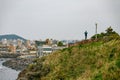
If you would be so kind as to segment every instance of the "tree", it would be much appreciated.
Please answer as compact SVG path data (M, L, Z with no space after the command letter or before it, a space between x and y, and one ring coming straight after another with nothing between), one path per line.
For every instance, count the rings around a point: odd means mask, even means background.
M105 31L106 31L106 33L102 33L98 34L92 36L92 37L90 38L95 39L95 36L97 35L98 39L106 39L108 41L114 39L119 39L120 38L119 34L114 31L111 27L112 26L108 27Z
M107 28L106 33L109 34L113 33L113 29L111 27L111 26Z
M63 44L60 40L57 45L59 46L63 46Z

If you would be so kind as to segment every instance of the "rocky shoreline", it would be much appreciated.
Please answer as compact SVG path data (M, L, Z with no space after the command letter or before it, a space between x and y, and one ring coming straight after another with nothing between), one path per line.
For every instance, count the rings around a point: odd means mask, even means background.
M8 53L0 53L0 58L16 58L20 56L20 54L16 54L18 53L14 54L10 53L12 54Z
M8 60L1 65L14 69L18 71L22 71L24 69L31 63L32 63L33 59L29 58L25 59L21 58L13 58L9 60Z
M2 65L13 69L18 70L20 71L24 69L31 63L32 63L33 58L17 58L21 55L19 54L15 53L17 54L14 54L10 53L12 54L8 53L0 53L0 58L7 58L5 59L9 58L9 60L6 60L6 61L2 63Z

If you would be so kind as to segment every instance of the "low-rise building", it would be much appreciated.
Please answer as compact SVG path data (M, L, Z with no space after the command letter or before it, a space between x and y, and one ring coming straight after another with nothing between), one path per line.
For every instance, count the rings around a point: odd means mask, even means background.
M8 53L9 51L9 50L8 46L0 45L0 53Z
M47 45L42 45L44 46L38 46L38 51L37 56L41 57L44 56L45 56L53 52L53 48L52 47Z

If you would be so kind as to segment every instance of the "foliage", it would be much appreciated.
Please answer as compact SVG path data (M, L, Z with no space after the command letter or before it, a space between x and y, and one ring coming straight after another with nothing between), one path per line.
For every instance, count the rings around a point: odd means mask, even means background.
M57 45L59 46L63 46L63 44L60 40Z
M120 59L116 60L116 65L119 69L120 67Z
M91 38L94 39L96 38L96 35L98 36L97 37L99 40L102 40L106 42L111 40L114 39L120 39L120 38L119 34L114 31L113 30L111 27L112 26L108 27L105 31L106 31L106 33L102 32L103 33L98 34L93 35Z
M39 59L39 58L34 60L33 62L34 63L29 65L25 74L26 74L28 79L37 80L118 80L120 74L118 74L120 70L120 50L119 43L120 45L120 40L112 40L108 42L101 42L101 41L84 44L73 47L67 48L63 50L59 51L56 52L50 55Z
M107 28L106 31L107 34L112 34L113 32L113 28L112 30L111 26Z
M118 35L116 34L111 34L112 29L111 31L111 28L107 33L111 33L108 35L110 36L105 38L107 39L106 41L102 39L101 39L96 42L87 43L78 45L73 47L66 48L62 50L57 51L53 53L48 56L34 60L33 64L29 65L26 71L24 74L29 76L22 76L30 80L32 77L32 80L116 80L120 79L120 48L119 43L120 45L120 39L114 38L113 38L114 36L113 35ZM105 37L106 33L102 33L101 33L102 37L104 35ZM112 36L112 39L111 37Z
M101 72L97 73L94 77L93 80L103 80L102 75L102 73Z

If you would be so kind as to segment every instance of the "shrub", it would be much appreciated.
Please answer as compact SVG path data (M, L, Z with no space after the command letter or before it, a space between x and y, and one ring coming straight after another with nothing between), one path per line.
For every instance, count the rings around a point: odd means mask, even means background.
M99 71L100 72L96 74L92 80L103 80L102 75L103 74Z
M119 69L120 67L120 59L117 59L116 61L116 65Z

